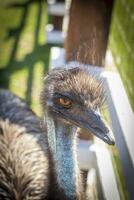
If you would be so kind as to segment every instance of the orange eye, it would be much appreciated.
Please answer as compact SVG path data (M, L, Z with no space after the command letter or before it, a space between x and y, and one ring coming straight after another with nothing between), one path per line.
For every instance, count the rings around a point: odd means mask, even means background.
M72 103L69 99L65 98L59 98L58 100L58 104L59 104L65 107L70 108L72 104Z

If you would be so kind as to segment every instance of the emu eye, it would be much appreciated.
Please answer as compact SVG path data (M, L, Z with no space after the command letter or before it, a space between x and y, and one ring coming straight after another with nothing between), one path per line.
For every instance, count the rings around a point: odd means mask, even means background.
M58 100L57 98L57 103L62 106L68 108L70 108L72 104L72 101L67 98L59 98Z

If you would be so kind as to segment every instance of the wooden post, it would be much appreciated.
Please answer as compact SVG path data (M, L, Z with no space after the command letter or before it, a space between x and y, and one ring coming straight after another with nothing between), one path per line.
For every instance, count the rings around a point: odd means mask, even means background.
M108 38L109 29L110 25L111 14L113 5L113 0L84 0L86 1L78 0L72 0L72 2L70 10L70 16L69 27L67 37L65 44L66 53L65 57L66 61L78 61L82 63L87 64L99 66L103 66L106 50Z
M58 30L62 31L63 17L64 16L53 16L53 20L54 30ZM62 3L60 2L65 2L65 0L58 0L55 2L60 3L58 2Z

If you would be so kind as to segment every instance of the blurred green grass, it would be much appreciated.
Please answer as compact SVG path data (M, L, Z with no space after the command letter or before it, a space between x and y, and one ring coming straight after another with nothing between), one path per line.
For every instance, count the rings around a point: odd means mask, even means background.
M115 4L113 12L113 16L112 20L111 29L109 40L109 47L112 51L115 63L120 73L125 87L131 104L134 111L134 52L134 1L132 0L118 0L114 2L116 3Z
M112 52L115 64L117 67L122 79L127 93L132 107L134 112L134 52L134 1L132 0L117 0L114 5L112 21L110 34L109 37L109 45L108 47ZM117 180L117 184L120 192L120 196L121 200L126 200L130 199L125 182L122 168L121 163L119 156L119 153L116 148L109 148Z
M39 103L39 97L43 81L43 77L44 73L48 70L50 46L46 44L45 35L45 26L48 20L47 9L46 2L39 0L31 0L27 1L21 0L7 0L5 1L0 1L0 63L0 88L6 88L13 92L27 101L27 102L38 115L42 114L41 113L41 109Z

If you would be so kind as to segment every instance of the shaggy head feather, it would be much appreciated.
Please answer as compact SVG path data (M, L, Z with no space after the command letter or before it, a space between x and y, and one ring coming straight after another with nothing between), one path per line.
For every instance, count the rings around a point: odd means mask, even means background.
M55 93L59 93L63 94L70 93L72 97L74 97L76 101L86 104L89 108L89 106L93 108L96 107L100 107L103 103L105 99L104 90L102 86L102 80L98 81L95 77L91 76L88 71L75 67L77 68L69 69L55 69L51 71L50 72L45 78L44 88L41 97L41 101L45 106L47 101L47 100L52 97Z

